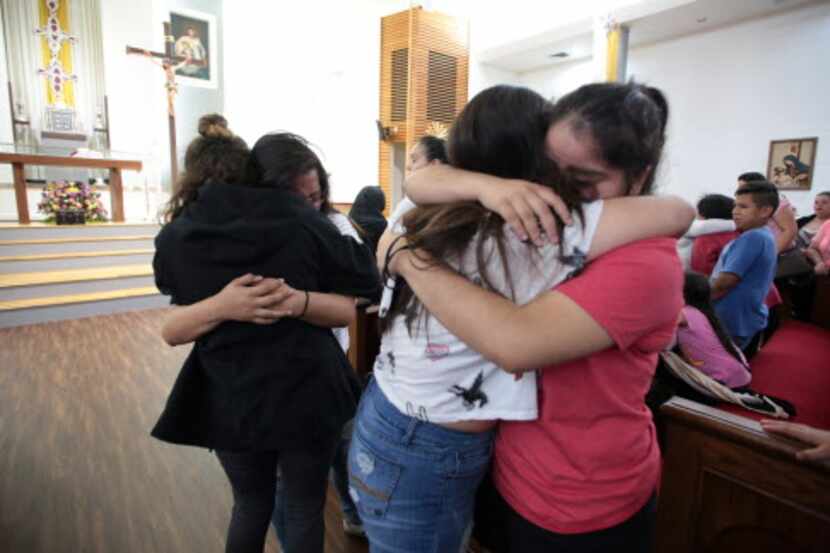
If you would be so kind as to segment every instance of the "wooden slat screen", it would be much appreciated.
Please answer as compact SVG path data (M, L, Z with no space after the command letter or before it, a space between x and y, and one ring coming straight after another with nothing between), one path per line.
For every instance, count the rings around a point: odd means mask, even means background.
M417 140L425 134L427 128L434 123L449 127L467 101L468 71L468 29L466 21L416 7L381 18L380 119L382 124L393 129L390 140L379 144L379 184L386 194L388 208L392 199L392 143L403 144L408 151Z
M395 122L405 122L407 118L408 67L409 48L402 48L392 51L392 63L391 96L392 101L391 120Z
M452 56L430 50L428 54L427 97L427 107L426 116L427 120L452 124L456 115L457 59Z

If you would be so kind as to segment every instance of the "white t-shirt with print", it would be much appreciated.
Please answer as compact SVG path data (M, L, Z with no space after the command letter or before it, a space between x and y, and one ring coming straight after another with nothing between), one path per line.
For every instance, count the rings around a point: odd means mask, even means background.
M364 243L359 234L347 216L339 212L328 213L328 218L338 229L342 235L354 238L359 244ZM348 327L340 327L338 328L333 328L332 331L344 352L347 352L350 344Z
M374 376L387 398L403 413L432 423L447 423L468 420L532 420L538 417L536 372L528 372L519 380L479 354L446 329L434 316L426 315L413 323L412 337L408 331L403 316L397 315L382 338L380 352L374 364ZM487 240L484 247L490 284L494 290L522 305L565 280L582 266L600 219L603 203L597 201L584 206L584 226L577 221L565 229L562 249L550 244L540 248L519 241L511 230L505 227L505 255L513 285L513 297L494 239ZM475 246L470 246L459 262L461 273L474 282L483 286L475 260Z

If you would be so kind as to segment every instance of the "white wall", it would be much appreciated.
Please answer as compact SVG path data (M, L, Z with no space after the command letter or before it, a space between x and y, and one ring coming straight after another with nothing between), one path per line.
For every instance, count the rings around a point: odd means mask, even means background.
M225 68L225 113L232 128L252 145L263 134L276 130L287 130L304 136L321 150L323 163L331 174L332 199L337 202L351 202L362 187L377 184L378 170L378 141L375 122L379 114L379 95L380 17L408 8L407 1L351 0L347 2L316 0L289 3L235 0L224 4ZM252 13L260 24L252 28Z
M629 55L629 73L639 80L659 87L668 95L671 110L669 138L661 181L664 191L677 194L695 202L702 194L713 192L732 194L737 174L746 171L766 172L769 140L818 136L819 142L812 191L786 193L801 214L812 213L812 200L818 191L830 189L830 80L826 56L830 48L830 5L824 3L782 14L632 50ZM547 96L559 96L591 80L591 62L586 60L520 76L521 82Z
M8 75L5 40L2 25L0 25L0 142L5 143L13 143L13 134L9 101L8 89L6 84L9 80ZM0 184L12 182L12 174L10 166L3 163L0 167ZM3 20L2 7L0 7L0 20ZM0 211L5 211L5 209L0 208Z
M154 158L154 167L145 168L146 178L157 183L160 178L158 162L167 143L166 106L163 70L144 57L125 54L127 45L155 50L161 41L162 27L156 28L153 9L150 2L135 2L131 0L101 0L101 10L106 90L109 102L111 149ZM125 179L130 178L129 172L125 172Z
M469 60L468 98L472 99L478 92L496 84L520 84L520 78L517 73L509 71L480 62L480 52L484 49L488 39L487 27L477 24L477 20L471 20L469 27L470 31Z

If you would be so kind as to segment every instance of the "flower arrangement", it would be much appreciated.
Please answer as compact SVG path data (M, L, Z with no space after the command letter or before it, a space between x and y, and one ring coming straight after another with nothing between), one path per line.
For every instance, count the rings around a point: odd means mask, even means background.
M100 198L100 193L96 191L87 183L77 182L59 181L48 183L43 189L41 199L38 205L38 211L47 215L47 222L56 221L58 212L67 211L83 211L86 221L107 221L107 212Z

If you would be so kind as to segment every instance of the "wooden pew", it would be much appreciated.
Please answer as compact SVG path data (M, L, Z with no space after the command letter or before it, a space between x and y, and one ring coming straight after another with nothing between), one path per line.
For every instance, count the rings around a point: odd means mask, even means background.
M664 466L657 515L655 551L677 553L710 552L757 553L793 551L818 553L830 550L830 463L818 464L797 461L793 454L804 445L767 435L755 421L680 398L674 398L661 408Z
M811 319L813 323L824 328L830 329L830 276L816 276L816 286Z
M697 552L761 553L791 551L819 553L830 551L830 463L809 463L796 460L794 455L804 444L766 434L750 413L728 407L719 408L676 397L662 406L657 420L664 462L656 524L656 552L686 553ZM809 398L789 397L801 408L799 416L822 428L827 427L827 414L824 401L828 394L826 374L819 371L820 382L807 383L808 367L830 369L824 361L829 350L824 344L816 345L816 326L830 327L830 279L822 277L818 280L811 328L805 323L786 323L752 362L755 369L754 379L762 392L775 394L776 389L765 389L775 382L790 391L780 393L783 398L797 390L816 395ZM775 339L795 340L801 346L791 358L784 356ZM814 329L801 340L793 335L795 324Z
M380 346L380 336L378 330L378 320L377 316L378 305L358 305L356 320L349 326L350 344L348 354L349 361L356 372L362 379L371 371Z

